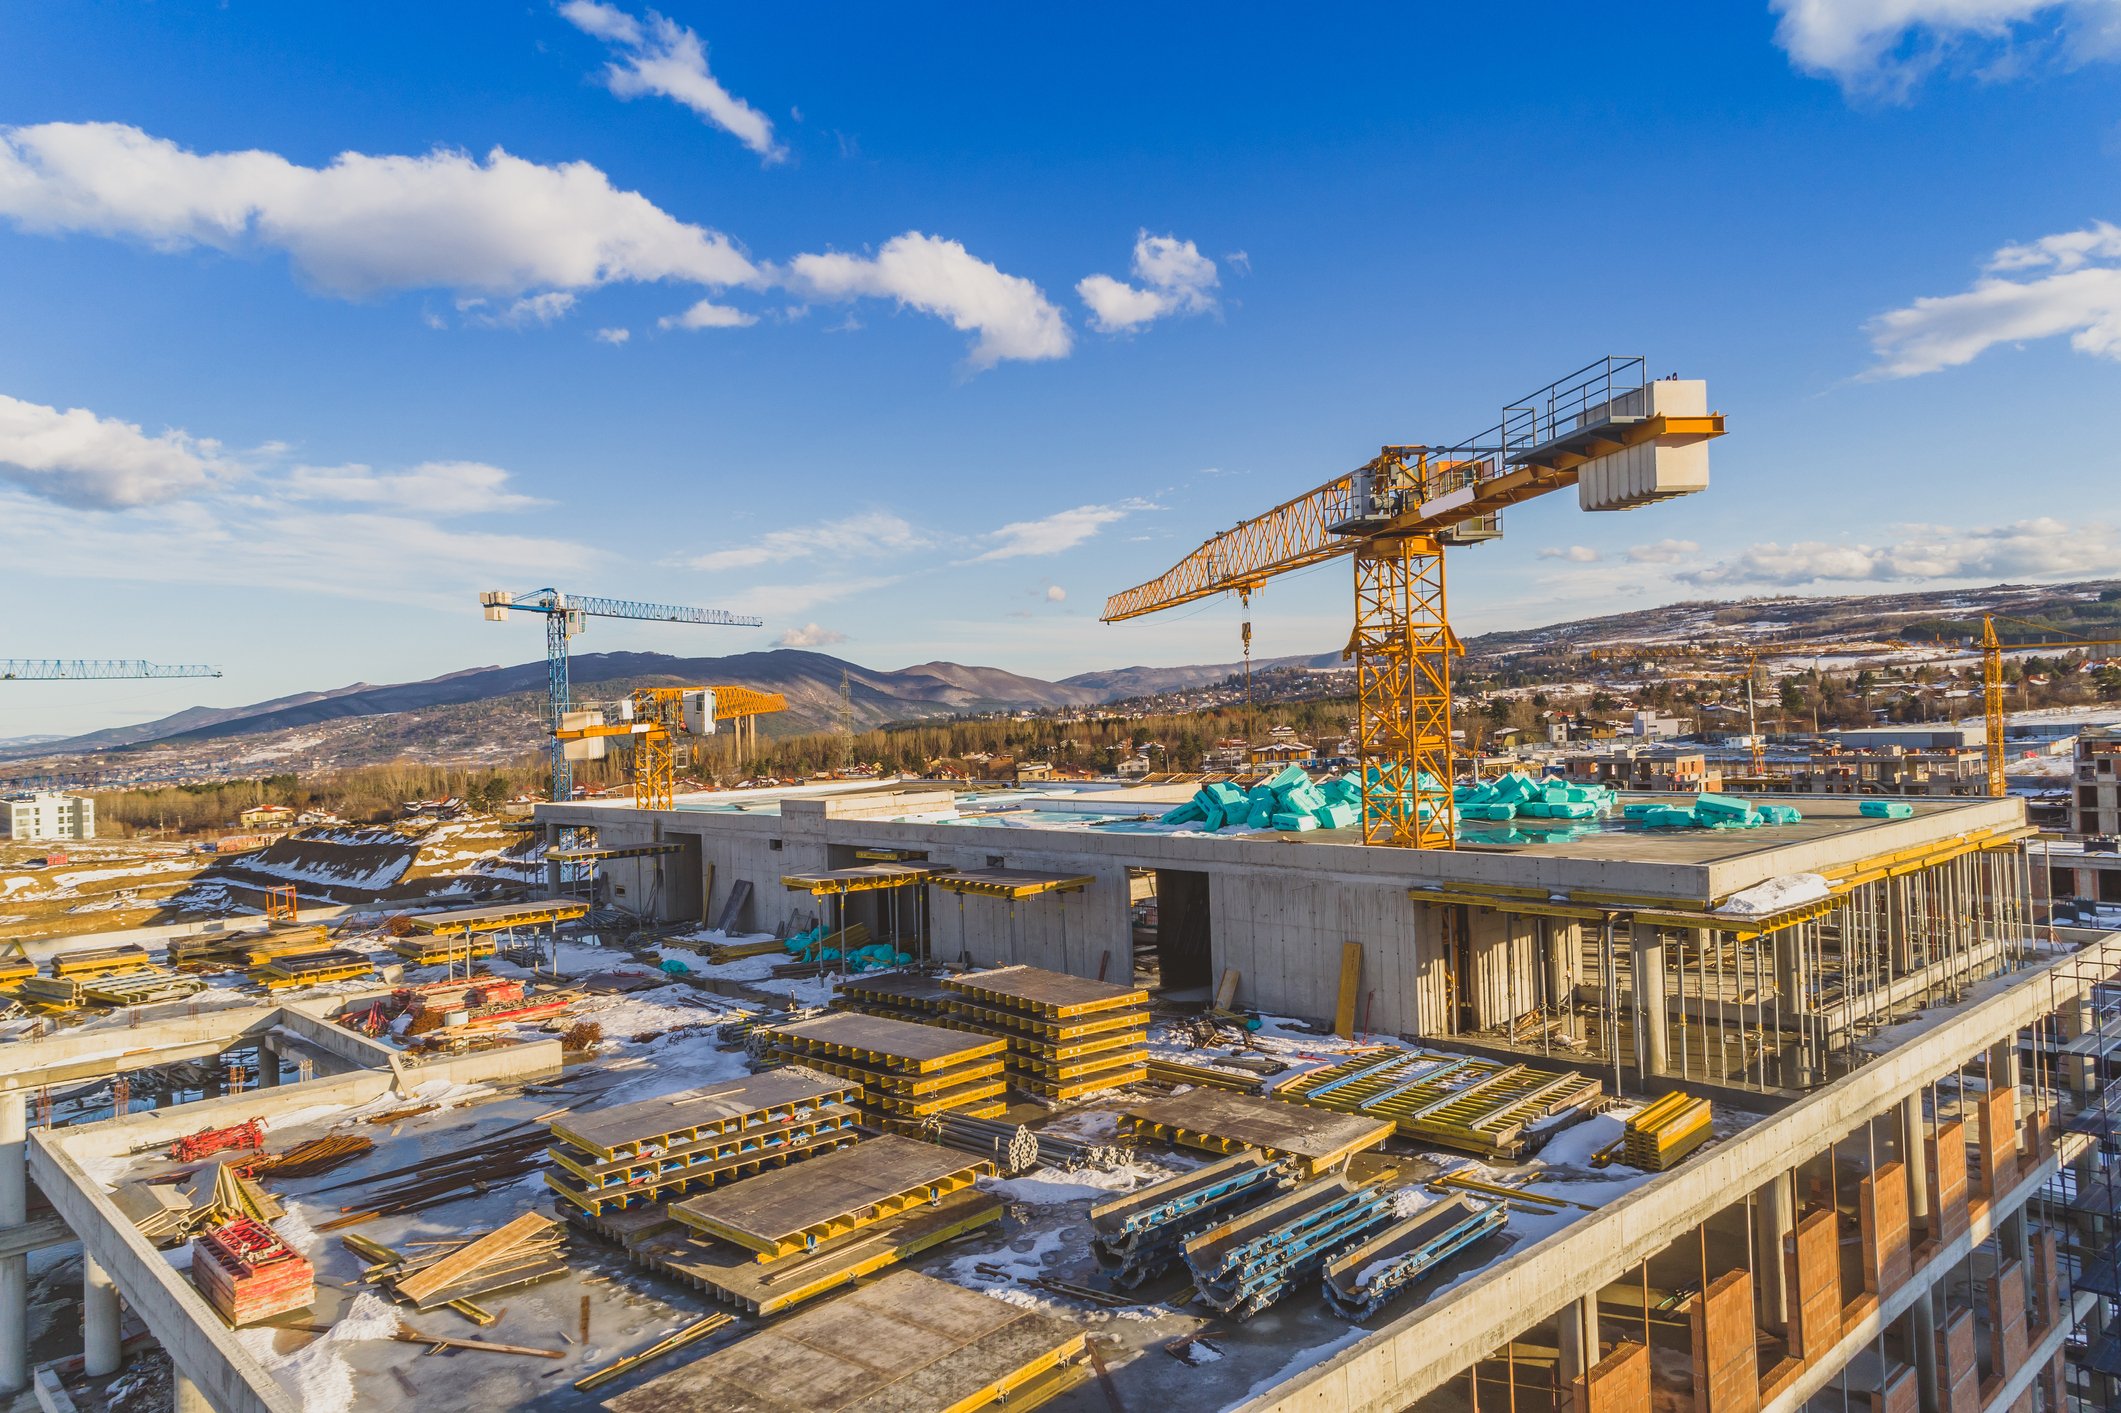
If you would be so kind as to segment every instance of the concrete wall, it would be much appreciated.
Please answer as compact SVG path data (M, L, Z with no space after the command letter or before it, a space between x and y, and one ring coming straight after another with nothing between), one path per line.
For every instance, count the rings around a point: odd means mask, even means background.
M1336 1009L1343 944L1361 941L1365 950L1357 1019L1362 1020L1367 996L1367 1029L1380 1033L1443 1034L1449 1022L1440 922L1433 907L1413 902L1401 888L1310 880L1278 873L1225 871L1209 874L1214 974L1232 966L1240 972L1238 998L1240 1005L1302 1018L1332 1018Z

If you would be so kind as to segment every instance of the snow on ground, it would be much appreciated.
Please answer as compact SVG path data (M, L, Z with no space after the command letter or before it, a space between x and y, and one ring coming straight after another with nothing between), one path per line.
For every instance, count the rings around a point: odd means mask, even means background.
M290 1353L277 1352L283 1333L267 1327L237 1330L237 1339L297 1400L306 1413L343 1413L354 1405L353 1369L345 1357L347 1344L391 1338L400 1325L400 1316L382 1296L364 1290L332 1325L329 1331Z
M1760 917L1830 897L1831 890L1825 877L1814 873L1795 873L1772 878L1730 896L1715 912L1723 915L1743 917Z

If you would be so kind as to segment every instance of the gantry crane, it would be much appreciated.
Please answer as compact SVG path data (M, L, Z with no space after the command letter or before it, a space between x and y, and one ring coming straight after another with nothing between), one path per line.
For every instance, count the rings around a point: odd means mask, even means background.
M1447 620L1445 548L1497 538L1503 508L1574 485L1585 511L1615 511L1706 489L1707 441L1724 433L1723 416L1708 411L1704 382L1647 379L1644 359L1609 356L1506 406L1498 425L1458 446L1387 445L1365 465L1215 536L1159 578L1109 598L1102 618L1115 623L1220 593L1236 592L1248 606L1251 592L1273 577L1344 555L1353 561L1355 623L1346 651L1356 664L1364 843L1447 849L1456 846L1452 802L1450 656L1463 651Z
M783 711L787 705L783 695L731 685L703 687L637 689L619 703L616 722L606 722L601 710L571 714L593 720L579 720L554 732L564 751L570 745L581 758L597 758L607 740L625 737L633 742L632 780L637 809L670 809L675 795L676 737L712 735L721 722L741 724L760 715Z
M2048 626L2000 615L1985 616L1983 621L1982 652L1984 689L1985 751L1988 793L1992 798L2001 798L2006 792L2004 748L2005 724L2003 666L2003 652L2073 650L2107 646L2121 646L2121 639L2089 639L2077 638L2053 641L2003 643L1994 628L1999 619L2048 632L2057 631Z
M557 732L567 725L570 690L568 662L569 640L585 629L587 616L719 626L762 626L763 619L721 610L662 605L562 593L550 587L519 595L504 591L484 591L479 598L487 621L505 621L512 609L546 615L548 680L548 731ZM555 734L550 745L553 800L566 801L572 798L571 768L563 743Z
M221 677L224 673L217 667L200 664L164 665L138 660L0 659L0 680L46 681L186 678Z

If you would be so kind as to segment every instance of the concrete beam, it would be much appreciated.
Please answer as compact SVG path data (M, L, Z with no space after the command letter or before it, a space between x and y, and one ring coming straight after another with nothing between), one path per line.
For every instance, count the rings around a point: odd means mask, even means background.
M71 1231L56 1214L42 1214L35 1219L0 1229L0 1257L22 1256L49 1247L67 1244L75 1240Z
M2027 972L2009 989L1941 1019L1885 1055L1607 1205L1598 1212L1475 1275L1441 1300L1401 1316L1348 1348L1239 1405L1247 1413L1303 1407L1398 1410L1438 1388L1541 1317L1612 1282L1670 1246L1676 1233L1697 1227L1756 1185L1760 1173L1790 1171L1925 1084L1958 1070L1968 1058L2033 1021L2084 986L2077 979L2095 970L2121 971L2121 936L2111 936L2084 951Z
M27 1301L27 1254L0 1255L0 1393L16 1393L29 1384ZM21 1091L0 1091L0 1226L18 1228L26 1222L26 1097Z

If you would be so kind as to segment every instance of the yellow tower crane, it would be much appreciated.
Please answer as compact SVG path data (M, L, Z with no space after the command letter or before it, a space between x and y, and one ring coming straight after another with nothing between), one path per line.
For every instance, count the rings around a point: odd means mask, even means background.
M2093 639L2077 638L2049 641L2003 643L1996 631L1997 621L2016 623L2045 632L2054 632L2051 627L1999 615L1983 617L1982 653L1984 690L1985 748L1988 794L1997 799L2006 793L2004 746L2005 726L2003 663L2004 651L2079 650L2094 647L2121 646L2121 639Z
M1703 381L1649 380L1640 357L1607 357L1506 406L1497 426L1457 446L1387 445L1366 464L1211 538L1161 577L1109 598L1102 619L1114 623L1229 591L1244 599L1270 578L1344 555L1353 560L1355 622L1346 652L1356 665L1363 840L1371 844L1450 849L1456 845L1452 802L1450 656L1463 651L1447 620L1445 548L1499 537L1501 509L1573 485L1586 511L1619 511L1707 488L1707 441L1724 433L1724 417L1709 410Z
M648 688L636 690L618 704L618 721L606 722L602 710L570 712L554 737L574 760L600 758L608 739L623 738L633 741L632 781L637 809L670 809L674 798L677 738L712 735L720 723L734 723L741 732L746 721L786 709L784 695L724 684L710 687Z

